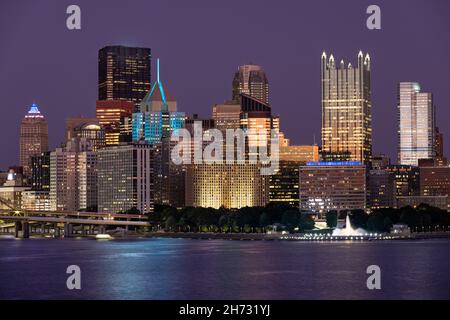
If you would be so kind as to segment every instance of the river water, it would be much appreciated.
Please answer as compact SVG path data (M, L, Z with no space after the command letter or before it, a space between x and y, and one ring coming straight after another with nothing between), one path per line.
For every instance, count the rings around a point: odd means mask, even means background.
M450 299L450 239L418 241L341 242L242 241L152 238L148 239L101 241L86 239L50 239L0 240L0 299L6 299L328 299ZM69 265L78 265L81 270L81 290L68 290L66 284L67 277L66 270ZM368 276L366 270L369 265L378 265L381 270L381 290L368 290L366 283Z

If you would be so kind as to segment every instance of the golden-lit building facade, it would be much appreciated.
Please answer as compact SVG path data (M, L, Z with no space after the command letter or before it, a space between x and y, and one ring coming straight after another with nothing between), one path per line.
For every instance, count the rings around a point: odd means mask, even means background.
M186 206L219 208L222 206L229 208L234 208L263 206L268 202L266 189L268 176L264 176L260 174L261 166L258 164L251 164L247 163L243 164L210 164L205 163L201 164L188 166L186 174Z
M96 117L105 131L105 145L118 145L121 141L123 137L129 137L131 140L131 126L125 125L131 120L134 106L132 102L121 100L108 100L100 101L100 100L96 102Z
M359 52L356 67L350 63L346 65L342 59L338 65L332 55L328 56L324 51L321 60L321 81L322 103L322 157L324 161L362 161L367 163L371 160L372 152L372 118L371 111L372 107L371 94L371 61L369 55Z

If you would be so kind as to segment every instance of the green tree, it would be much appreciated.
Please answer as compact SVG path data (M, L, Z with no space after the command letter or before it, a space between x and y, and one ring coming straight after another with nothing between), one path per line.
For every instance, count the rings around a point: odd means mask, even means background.
M171 216L167 218L165 222L165 229L169 231L173 231L177 224L177 221L174 216Z
M335 228L337 226L337 222L338 218L337 211L333 210L326 212L326 219L327 227L331 228Z
M310 214L303 213L301 214L300 223L300 229L303 231L310 230L314 229L315 222Z

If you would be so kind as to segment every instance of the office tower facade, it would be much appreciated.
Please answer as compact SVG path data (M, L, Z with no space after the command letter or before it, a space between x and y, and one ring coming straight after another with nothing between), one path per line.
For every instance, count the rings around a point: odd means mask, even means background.
M385 169L385 170L393 175L394 179L395 187L394 193L396 197L417 196L420 192L420 173L419 168L414 166L396 165L391 165Z
M65 142L69 141L73 138L75 137L74 130L75 128L88 123L93 124L99 124L99 122L97 118L87 117L81 116L77 116L75 117L70 117L66 118L66 137Z
M450 167L440 166L442 167L420 167L420 196L445 196L450 197ZM450 201L448 204L447 210L450 210Z
M32 172L30 184L31 184L31 189L37 191L45 191L49 192L50 188L50 152L44 152L39 155L33 156L31 160L31 164Z
M246 94L264 103L269 104L269 86L268 79L265 72L261 66L257 65L250 64L248 65L239 66L237 71L235 74L232 85L233 88L232 97L234 101L239 101L240 94Z
M81 210L96 211L97 207L97 160L96 153L92 151L91 145L86 138L75 138L68 142L65 148L58 148L50 154L50 207L52 211L76 211Z
M306 164L308 162L315 162L319 161L319 151L317 145L313 145L295 146L290 146L280 147L279 152L279 170L276 174L269 176L269 202L284 204L299 208L299 167Z
M371 79L371 61L369 55L359 52L355 67L350 63L346 65L342 59L339 65L331 54L329 59L324 51L321 60L321 81L322 103L322 157L324 161L361 161L367 163L371 162L372 152L372 118Z
M121 142L132 142L130 141L126 141L131 134L131 128L129 124L134 108L134 104L128 101L114 100L109 100L105 101L96 101L96 117L105 132L105 144L108 146L117 145Z
M400 82L398 92L398 164L405 165L418 166L418 159L435 159L435 109L433 103L433 97L431 93L421 92L420 84L415 82Z
M160 80L159 65L159 58L157 61L157 80L153 85L151 89L139 105L139 112L133 113L132 128L132 137L134 142L144 140L151 144L160 142L162 138L170 138L172 132L184 127L185 118L186 116L184 112L178 112L176 101Z
M367 181L367 207L372 210L382 208L387 208L395 206L395 181L394 176L392 173L382 169L371 169L369 173Z
M48 126L44 117L40 112L37 104L33 103L30 109L23 119L21 124L20 133L20 164L23 168L23 172L26 177L31 177L31 157L42 153L48 151Z
M186 115L182 112L177 112L177 102L164 85L160 79L159 64L159 58L157 61L157 80L153 85L151 89L142 101L139 107L140 111L133 114L132 129L132 137L134 142L145 141L154 147L153 151L154 161L153 171L154 173L154 202L158 204L164 204L179 207L184 207L184 193L185 171L183 166L173 164L171 160L171 152L176 143L171 141L171 135L181 128L184 128Z
M444 138L438 127L436 127L435 130L435 164L438 166L444 166L448 165L446 157L444 155Z
M81 138L85 139L90 143L91 147L94 152L106 146L106 139L105 132L104 128L96 122L92 123L87 123L81 124L77 126L73 129L73 134L75 138Z
M152 169L152 147L148 143L140 142L123 145L108 147L98 151L98 212L111 213L125 212L134 208L145 214L153 212L153 194Z
M359 162L309 162L304 166L300 166L299 175L300 210L305 212L309 212L321 215L326 213L327 211L334 210L338 212L347 210L366 209L366 166Z
M388 167L391 163L390 159L387 155L381 154L377 154L372 156L372 169L377 170L382 170Z
M262 206L268 203L267 190L261 187L267 184L267 176L260 175L261 166L258 164L238 164L214 163L210 164L204 163L202 164L194 164L187 167L186 178L186 205L197 207L210 207L218 209L222 206L229 208L236 208Z
M230 101L223 104L215 104L212 108L212 119L214 120L215 128L224 132L227 129L235 129L240 128L241 104L234 101Z
M151 77L151 50L148 48L143 48L119 46L107 46L99 50L98 57L98 100L120 100L131 101L137 106L145 96L150 89Z

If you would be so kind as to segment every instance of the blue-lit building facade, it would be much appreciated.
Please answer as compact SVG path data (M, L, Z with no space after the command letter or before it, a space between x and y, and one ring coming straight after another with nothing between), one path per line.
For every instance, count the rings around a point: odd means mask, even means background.
M366 208L366 167L362 162L354 161L342 161L332 162L329 161L325 162L309 162L299 168L299 189L300 211L322 215L329 211L333 210L339 212Z
M139 108L139 112L133 114L132 121L132 138L135 143L140 140L144 140L152 144L160 142L163 137L170 137L171 133L179 129L184 127L185 119L185 112L177 112L177 102L167 90L160 80L159 73L159 58L157 61L157 80L153 85L151 89L141 102Z
M173 133L185 126L185 112L177 112L177 102L160 80L159 73L159 58L157 61L157 80L139 105L139 112L134 113L132 117L132 142L145 141L152 146L152 166L154 190L154 203L169 205L176 207L183 207L185 203L185 172L184 167L172 163L170 155L175 142L171 142L170 138Z

